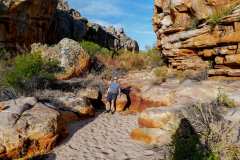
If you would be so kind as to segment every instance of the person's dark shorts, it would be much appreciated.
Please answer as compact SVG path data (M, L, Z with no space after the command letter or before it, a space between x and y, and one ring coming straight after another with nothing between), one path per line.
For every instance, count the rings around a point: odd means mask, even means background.
M114 102L117 98L118 94L114 93L108 93L107 97L107 101L111 102L112 101L114 100Z

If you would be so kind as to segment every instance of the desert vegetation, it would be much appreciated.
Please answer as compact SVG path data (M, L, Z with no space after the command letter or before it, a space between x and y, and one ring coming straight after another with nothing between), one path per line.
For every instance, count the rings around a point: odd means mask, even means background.
M233 12L234 8L240 4L239 0L233 0L235 1L231 3L226 5L227 6L222 7L222 6L220 7L216 6L215 9L211 15L209 16L207 21L208 23L211 27L215 27L217 25L221 23L222 19L226 16L230 15Z
M235 134L238 123L227 121L222 118L223 111L230 106L226 105L219 105L218 99L210 104L196 104L183 111L184 118L181 122L180 126L177 131L173 138L173 151L172 155L174 160L180 160L185 159L190 157L196 160L231 160L238 159L240 155L240 150L234 142L237 135Z
M19 91L25 91L32 92L34 89L39 88L44 88L44 87L49 81L54 80L54 75L58 70L59 66L57 61L45 60L41 57L40 53L29 53L27 54L19 55L14 58L11 62L7 61L2 61L1 64L1 75L2 73L1 84L2 86L11 87ZM3 69L3 65L9 65Z
M123 69L127 71L134 70L138 70L156 67L164 65L164 61L163 59L158 52L159 52L156 48L152 47L147 47L145 51L141 51L138 53L133 53L129 51L123 49L118 51L110 51L109 49L102 47L97 44L93 42L85 41L81 41L80 44L87 52L91 57L95 57L101 61L103 63L109 68L119 69Z

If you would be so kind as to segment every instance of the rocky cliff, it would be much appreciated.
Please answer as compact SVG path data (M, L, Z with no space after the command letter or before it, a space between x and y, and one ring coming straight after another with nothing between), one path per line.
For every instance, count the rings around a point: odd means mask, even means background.
M211 76L215 75L234 76L240 76L240 55L239 44L240 40L239 36L240 32L240 9L239 0L164 0L155 0L154 14L153 19L153 25L158 39L157 44L158 48L162 50L163 55L167 57L170 66L179 70L192 69L197 69L210 67L209 74Z
M45 42L47 38L47 34L46 34L49 29L49 27L53 18L54 13L55 13L58 2L57 0L41 0L43 1L35 0L24 0L20 1L14 0L1 0L0 3L0 47L20 47L28 46L34 42Z
M79 41L83 39L85 40L92 41L104 47L109 49L114 50L126 49L130 51L139 51L139 47L137 42L126 35L123 28L118 29L110 26L110 27L101 26L101 25L95 23L91 23L89 20L84 17L77 11L75 9L71 9L68 4L67 1L63 0L59 0L57 10L54 16L53 22L49 31L49 35L51 35L49 41L49 43L55 43L66 37Z
M17 48L18 50L22 50L29 47L32 43L37 42L52 44L56 44L57 43L64 38L70 38L77 41L83 40L87 40L92 41L99 44L104 47L115 50L126 49L132 51L139 51L138 43L134 40L130 38L124 33L123 29L116 29L112 27L108 28L97 24L92 24L77 11L69 7L66 1L62 0L46 0L42 1L38 0L24 0L20 1L14 0L1 0L0 3L0 43L1 47Z

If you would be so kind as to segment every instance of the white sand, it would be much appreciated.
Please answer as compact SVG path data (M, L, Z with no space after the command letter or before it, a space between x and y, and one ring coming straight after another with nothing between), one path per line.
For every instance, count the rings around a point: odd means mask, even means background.
M103 113L98 115L98 117L89 120L85 120L71 124L69 128L72 133L59 147L55 148L53 152L54 156L47 158L49 160L55 159L60 160L152 160L156 159L156 153L151 150L151 146L140 144L132 140L129 135L133 128L137 127L137 115L130 115L124 116L118 113L112 115L108 113Z

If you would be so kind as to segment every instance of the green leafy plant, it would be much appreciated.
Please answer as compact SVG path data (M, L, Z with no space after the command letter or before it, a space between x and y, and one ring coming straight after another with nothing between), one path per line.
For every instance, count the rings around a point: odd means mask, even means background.
M238 1L239 0L234 1L236 2L231 3L228 5L227 5L224 7L220 6L222 7L215 8L215 10L212 15L210 15L207 21L208 23L212 28L221 23L222 19L226 16L231 14L232 13L234 8L238 5L240 4Z
M199 103L187 108L183 112L183 116L188 118L189 121L196 131L201 143L206 150L207 150L205 158L203 156L201 160L219 160L223 159L226 160L230 160L239 159L240 155L240 150L238 146L238 144L234 143L232 137L234 136L236 131L238 127L238 123L234 122L227 121L223 119L219 119L219 118L221 114L221 107L225 107L223 106L219 106L216 102L209 104L199 104ZM185 153L180 151L178 151L183 154Z
M8 86L18 89L24 90L25 89L29 90L34 89L34 88L44 84L44 82L49 81L54 79L54 72L55 72L54 68L58 68L58 62L49 60L45 60L41 57L40 53L34 53L30 54L18 55L15 59L13 63L13 65L7 72L4 77L4 83Z
M99 54L110 55L114 53L106 48L102 47L99 45L93 42L87 41L81 41L80 44L83 49L91 56L94 56Z

